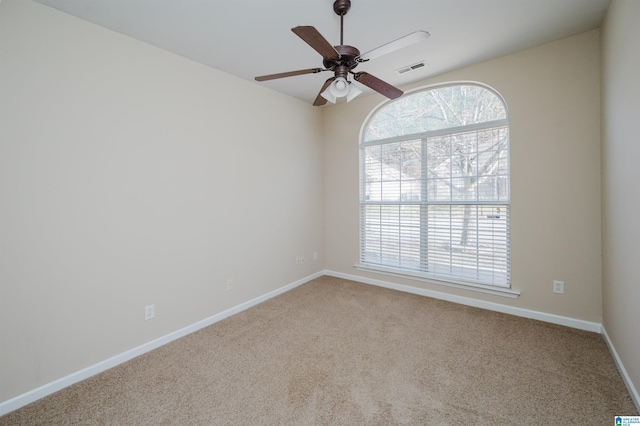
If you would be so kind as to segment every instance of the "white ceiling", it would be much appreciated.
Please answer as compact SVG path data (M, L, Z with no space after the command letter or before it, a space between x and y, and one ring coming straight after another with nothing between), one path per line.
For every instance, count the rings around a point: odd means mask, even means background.
M312 25L332 44L339 45L340 19L333 11L333 0L35 0L43 4L245 79L312 103L324 81L332 75L328 72L304 75L259 83L252 80L255 76L323 66L321 56L289 30L297 25ZM352 0L352 6L344 21L344 44L355 46L363 53L416 30L425 30L432 34L430 38L415 45L359 65L356 71L366 71L398 87L451 70L528 48L599 27L611 0ZM399 76L394 70L424 60L427 67Z

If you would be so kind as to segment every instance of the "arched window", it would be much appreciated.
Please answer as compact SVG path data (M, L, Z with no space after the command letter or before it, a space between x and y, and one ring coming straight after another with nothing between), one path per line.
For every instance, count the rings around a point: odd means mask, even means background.
M509 127L506 107L502 98L490 88L478 84L465 83L442 85L411 93L381 106L373 112L363 128L360 145L361 222L360 267L385 272L469 285L510 288L510 252L509 229L510 200L509 163Z

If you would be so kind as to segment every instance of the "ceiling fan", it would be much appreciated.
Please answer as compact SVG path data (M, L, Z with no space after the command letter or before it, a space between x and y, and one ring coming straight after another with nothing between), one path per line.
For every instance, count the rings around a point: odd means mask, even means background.
M417 31L362 54L357 48L343 44L343 19L351 7L351 0L335 0L333 7L334 11L340 18L340 45L333 46L312 26L299 26L291 29L292 31L322 56L324 68L313 68L255 77L256 82L327 71L334 71L334 76L326 80L312 105L317 106L325 105L328 100L335 103L338 98L347 97L347 102L362 92L351 84L348 77L352 74L354 80L391 99L399 98L404 92L367 72L354 72L353 69L359 64L405 47L428 38L430 34L425 31Z

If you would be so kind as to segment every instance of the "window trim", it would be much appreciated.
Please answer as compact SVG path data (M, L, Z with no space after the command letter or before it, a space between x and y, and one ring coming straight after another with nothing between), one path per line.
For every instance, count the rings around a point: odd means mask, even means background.
M507 151L510 158L510 136L509 112L504 98L494 89L482 83L466 81L459 81L420 87L404 94L415 95L421 92L459 86L476 86L493 93L500 102L504 110L505 118L462 126L458 126L403 135L368 141L364 141L366 132L373 118L393 100L388 100L380 104L369 113L360 130L359 141L359 163L360 167L359 176L359 243L363 241L362 212L362 206L370 204L367 200L363 199L365 181L362 179L364 167L363 150L370 146L381 146L392 143L429 138L456 133L465 133L506 126L509 133ZM352 266L361 271L371 272L440 285L474 291L511 298L517 298L521 293L514 289L511 277L511 259L510 250L511 244L509 241L507 259L509 267L507 286L485 284L454 277L440 276L433 273L362 262L362 252L359 246L359 261ZM511 208L511 162L509 158L507 162L507 174L509 181L508 202L486 201L463 201L429 202L424 205L434 205L438 204L449 205L489 205L504 204ZM380 205L403 205L410 204L423 205L421 202L402 201L402 200L385 202L381 200L371 204ZM510 225L507 229L507 239L510 240Z
M359 271L370 272L423 282L449 287L462 289L489 294L511 298L515 299L520 295L520 291L507 287L491 286L467 281L451 279L442 279L436 278L429 274L416 271L411 271L403 269L386 266L382 266L370 264L357 263L353 265Z

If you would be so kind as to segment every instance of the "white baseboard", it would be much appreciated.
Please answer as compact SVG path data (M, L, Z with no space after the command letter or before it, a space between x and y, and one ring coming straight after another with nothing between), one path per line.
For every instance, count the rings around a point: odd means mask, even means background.
M611 353L615 363L620 373L633 401L637 409L640 413L640 396L637 389L633 383L622 362L603 324L602 329L602 334L609 349Z
M193 324L144 344L91 366L0 403L0 416L8 413L71 385L107 370L177 339L199 330L252 307L262 302L279 295L321 276L327 275L363 283L466 305L538 320L579 329L603 334L610 351L636 406L640 409L640 398L637 390L633 384L604 328L601 324L535 311L445 293L416 287L327 270L323 270L212 316Z
M497 303L480 300L411 286L398 284L391 282L328 270L323 270L324 274L327 275L382 287L457 303L489 310L542 321L598 333L602 331L602 324L536 311L514 307Z
M0 403L0 416L8 413L71 385L79 382L116 366L136 357L153 350L170 342L199 330L252 307L260 303L324 275L324 271L320 271L268 293L221 312L205 319L144 344L54 381Z

